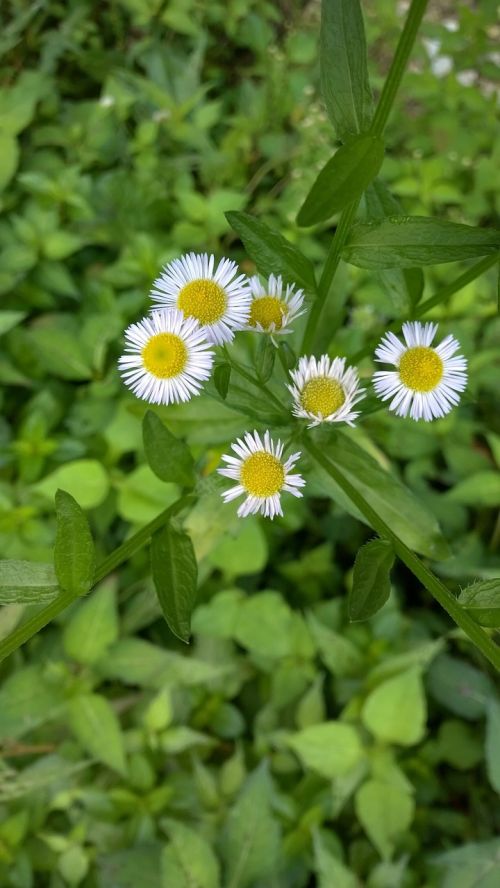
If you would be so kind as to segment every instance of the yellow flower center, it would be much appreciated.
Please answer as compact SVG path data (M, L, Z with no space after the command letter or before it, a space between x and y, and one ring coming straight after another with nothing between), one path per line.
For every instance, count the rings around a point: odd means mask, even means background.
M274 329L279 330L282 326L283 316L288 313L288 307L286 303L277 297L271 296L264 296L252 300L249 323L252 327L258 324L265 330L269 330L271 324L274 324Z
M220 285L209 279L198 279L190 282L183 287L179 293L177 306L186 316L196 318L201 325L213 324L223 316L227 305L226 293Z
M245 488L252 496L265 497L278 493L283 487L285 476L283 465L277 457L265 451L258 451L245 459L241 468L240 481Z
M158 378L163 379L175 377L184 370L187 362L188 352L184 342L178 335L171 333L160 333L151 337L142 350L142 358L145 369Z
M326 377L318 377L310 380L306 383L301 393L301 403L304 409L313 414L325 417L330 415L337 411L345 402L345 393L343 388L340 383L333 379Z
M428 392L433 390L441 380L443 375L443 361L433 348L425 346L410 347L401 357L399 364L399 372L400 378L404 385L417 392Z

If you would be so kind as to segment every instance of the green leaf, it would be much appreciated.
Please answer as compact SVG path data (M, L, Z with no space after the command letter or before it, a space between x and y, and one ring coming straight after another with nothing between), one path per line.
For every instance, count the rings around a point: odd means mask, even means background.
M169 431L155 413L148 410L143 419L143 440L147 460L152 470L159 479L165 482L175 482L181 486L190 488L194 486L195 480L193 459L188 446Z
M38 563L26 561L8 560L0 560L0 604L31 604L53 600L60 593L56 575L52 564Z
M446 499L453 502L457 502L464 505L494 507L500 506L500 473L493 471L482 471L473 474L461 481L446 494Z
M151 556L152 574L156 590L165 620L173 633L183 641L188 642L190 637L191 616L195 601L197 586L197 563L191 539L185 531L178 529L169 522L153 536L151 543Z
M372 99L368 76L365 35L361 8L359 0L323 0L320 37L320 64L322 92L328 114L338 136L343 140L349 135L365 132L369 126L372 114Z
M323 661L332 674L340 678L359 674L363 666L363 658L359 650L354 643L343 634L335 632L327 626L322 623L311 614L307 614L307 623L316 643Z
M359 883L357 877L348 869L344 865L328 848L326 844L322 839L319 831L315 830L313 834L314 862L314 868L318 879L317 888L359 888Z
M56 518L57 524L54 553L54 567L60 586L65 590L77 596L86 594L92 585L95 571L95 552L93 540L87 519L83 511L73 496L64 490L58 489L55 496Z
M328 779L343 775L356 765L362 756L363 752L357 731L350 725L339 722L331 721L310 726L290 736L287 741L289 745L297 755L305 768L309 768Z
M388 599L390 594L390 572L394 562L394 552L392 544L387 540L376 539L361 547L357 553L354 566L352 587L349 592L348 601L349 620L353 621L364 620L374 615L385 603Z
M461 843L459 847L450 850L433 857L433 863L438 866L447 868L439 882L440 888L497 888L500 880L500 839L495 838L487 841L479 842Z
M271 795L272 787L265 767L259 767L246 781L240 794L227 819L221 842L221 851L225 867L225 878L224 885L228 888L248 888L258 881L264 884L271 884L273 875L277 870L280 864L281 837L279 824L271 810Z
M231 365L226 362L216 365L214 370L213 377L214 384L217 391L222 399L225 400L228 392L231 374Z
M12 740L22 736L42 724L48 721L59 713L64 700L64 693L62 688L53 682L48 682L38 664L18 669L4 681L0 693L0 740Z
M281 235L262 222L244 212L229 212L225 214L230 225L240 237L248 254L255 263L258 269L263 275L280 274L286 283L297 284L310 292L314 292L316 288L314 270L310 261L294 246Z
M264 334L260 336L255 357L255 367L257 375L260 381L264 383L268 381L272 375L274 366L277 349L272 342L269 335Z
M369 223L358 223L353 226L349 239L343 251L344 260L359 267L378 270L384 268L423 266L463 260L494 254L500 250L500 232L493 229L479 228L430 217L392 216L386 219Z
M0 311L0 336L3 335L11 329L19 324L26 316L26 312L10 310Z
M162 854L161 868L162 878L162 885L167 888L220 888L220 870L219 863L212 849L206 839L199 833L179 822L167 819L165 824L170 841Z
M355 798L355 806L357 815L365 831L384 859L388 859L392 856L395 841L411 824L413 819L415 806L412 796L400 786L380 780L367 780L357 792Z
M58 489L64 490L74 497L83 509L90 509L100 505L107 495L109 488L109 480L106 472L99 461L90 459L80 459L63 465L35 485L33 490L52 500Z
M447 654L441 654L432 663L427 675L427 684L431 696L452 712L466 719L475 720L484 717L488 700L494 697L495 691L492 683L487 674L478 670L465 661Z
M384 159L384 142L379 138L368 135L359 135L340 148L321 170L297 216L297 223L301 226L309 226L326 220L352 202L358 199L378 173Z
M79 663L88 664L95 663L118 637L118 621L115 582L108 580L95 589L86 600L78 604L77 608L73 611L63 633L63 642L66 653Z
M486 766L489 781L496 792L500 793L500 703L496 700L489 700L486 712L486 737L485 744Z
M419 669L411 669L380 684L368 695L362 710L362 719L364 724L376 738L384 742L395 743L406 746L415 744L421 740L425 733L426 711L426 702Z
M235 630L235 638L241 645L257 655L277 658L287 656L291 651L291 637L292 615L291 610L281 595L276 592L269 591L255 594L245 600L239 608Z
M146 842L142 844L138 843L129 848L108 854L98 856L96 860L97 876L97 888L161 888L160 881L161 856L163 849L163 843Z
M209 555L210 563L221 570L227 577L231 578L247 574L255 574L261 572L267 563L268 553L267 538L263 531L261 523L256 519L249 518L243 522L241 520L236 527L236 534L225 534Z
M19 160L19 149L16 137L7 132L0 132L0 191L3 190L12 178L16 170Z
M469 586L462 590L458 599L460 604L464 609L468 610L480 625L491 628L495 628L500 627L500 578L496 578L491 580L479 581Z
M94 758L122 774L125 774L125 756L124 743L119 721L109 702L103 696L88 693L72 698L68 705L68 723L71 730L85 751L91 754Z

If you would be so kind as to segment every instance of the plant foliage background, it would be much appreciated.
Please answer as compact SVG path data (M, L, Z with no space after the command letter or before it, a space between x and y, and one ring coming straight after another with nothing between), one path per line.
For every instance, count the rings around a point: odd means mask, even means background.
M10 888L130 888L325 888L499 885L500 708L489 669L403 567L396 569L390 602L368 623L349 623L345 607L355 554L372 533L340 504L324 499L324 477L309 481L306 500L288 502L285 517L272 525L251 517L242 523L222 503L212 474L229 440L249 427L236 396L225 406L203 395L184 406L156 410L171 431L185 437L204 468L205 490L187 521L200 565L200 586L189 650L168 632L152 590L145 549L0 667L0 884ZM128 395L115 370L125 326L147 311L149 286L162 264L190 248L239 257L244 271L254 271L223 212L247 209L280 230L317 263L324 260L332 233L297 229L295 215L335 143L319 95L317 60L319 5L293 2L158 0L58 3L13 1L2 9L0 118L0 382L0 557L51 562L55 531L53 497L58 487L70 492L87 511L101 557L178 497L176 485L160 483L145 462L140 428L145 406ZM497 417L499 328L492 271L469 284L431 314L459 338L469 362L470 384L462 406L436 425L417 424L378 412L365 419L373 458L403 481L441 523L430 528L411 500L397 505L418 549L433 560L448 540L452 556L432 567L449 584L498 576L500 429ZM384 180L408 214L432 215L476 225L494 226L498 207L499 140L495 138L495 3L431 3L388 128ZM336 279L338 333L324 347L351 356L378 339L382 327L407 309L398 281L343 264ZM400 31L402 4L372 0L364 5L372 82L380 87ZM1 638L21 621L26 605L4 604L0 610ZM425 269L426 296L451 280L450 265Z

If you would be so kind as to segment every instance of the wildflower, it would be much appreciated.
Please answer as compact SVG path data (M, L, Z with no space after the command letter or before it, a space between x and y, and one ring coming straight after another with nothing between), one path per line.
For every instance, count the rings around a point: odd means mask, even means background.
M194 395L199 394L202 382L210 377L214 356L203 330L194 318L186 318L177 309L153 311L151 315L132 325L125 331L126 352L119 360L119 367L124 381L137 397L155 404L165 404L187 401Z
M271 334L274 343L274 335L281 335L291 333L290 323L305 312L302 308L304 300L303 291L289 284L283 293L283 282L281 276L275 277L272 273L264 286L258 276L254 276L249 280L252 298L250 310L250 316L247 329L258 332Z
M189 253L169 263L158 278L154 281L151 297L155 300L155 307L175 307L183 312L186 317L195 318L204 329L206 337L212 343L220 345L233 339L235 330L243 329L248 321L250 310L250 293L248 281L244 275L237 276L237 264L228 259L222 259L214 271L214 255Z
M459 393L465 389L467 380L467 363L463 355L454 356L460 346L453 336L449 335L435 348L431 346L438 328L437 324L413 322L406 322L402 329L405 345L391 332L386 334L375 353L376 361L394 364L397 369L393 371L380 371L375 373L373 378L376 394L384 400L392 399L388 409L405 418L408 414L416 421L422 418L427 421L444 416L460 401Z
M245 494L247 499L238 507L238 516L243 517L259 513L272 519L277 515L282 515L281 500L281 492L285 491L297 497L303 496L298 489L306 484L300 474L289 474L300 456L300 452L292 454L286 461L282 461L283 445L280 441L276 444L272 441L269 431L265 432L263 442L257 431L245 433L244 439L239 439L230 446L237 456L225 455L221 458L229 465L218 470L219 474L235 480L237 484L222 494L225 503Z
M361 388L356 367L345 367L345 358L336 357L333 361L326 354L317 360L315 357L301 357L297 369L290 372L294 385L287 385L294 399L293 414L298 417L310 419L309 429L323 422L344 422L352 426L360 413L351 409L363 398L365 389Z

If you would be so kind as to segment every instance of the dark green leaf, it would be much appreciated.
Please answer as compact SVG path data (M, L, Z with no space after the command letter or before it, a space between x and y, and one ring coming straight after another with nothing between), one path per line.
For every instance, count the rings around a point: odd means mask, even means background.
M467 719L475 720L484 716L488 700L494 697L495 693L494 687L488 675L472 666L464 660L441 653L431 664L427 677L428 688L432 697L455 714Z
M324 221L353 201L358 199L379 171L384 157L384 142L379 138L368 135L359 135L340 148L321 170L297 216L297 223L302 226L309 226Z
M496 700L490 700L487 707L486 732L485 750L486 756L486 766L489 779L492 787L500 794L500 703Z
M279 346L279 350L281 354L283 362L287 369L289 370L294 368L297 362L297 357L294 352L289 343L285 341L280 341Z
M384 220L370 223L358 223L353 228L348 242L343 251L343 257L346 261L359 267L375 269L396 267L403 268L430 265L481 257L500 251L500 232L493 229L483 229L429 217L392 216Z
M59 591L59 587L53 565L26 561L8 560L1 560L0 565L0 604L19 604L26 603L30 604L49 601L56 597Z
M189 642L191 617L196 595L197 581L197 563L192 543L188 534L169 523L154 535L151 542L151 558L153 579L160 604L168 626L175 635L185 642Z
M372 99L368 76L365 35L362 14L359 0L323 0L320 39L320 58L322 91L328 114L339 137L344 140L347 136L367 131L371 120Z
M264 383L268 381L272 374L274 366L276 354L276 348L271 340L270 336L263 334L259 339L255 357L255 366L258 378Z
M193 487L195 482L194 467L193 460L188 446L182 441L174 436L164 425L157 415L151 411L147 411L143 420L143 440L147 460L152 470L158 478L165 482L174 482L185 487Z
M72 495L58 488L55 498L57 526L54 553L54 567L60 585L64 590L76 595L85 595L92 585L95 569L95 551L92 537L87 519L83 511Z
M217 391L223 400L225 400L228 392L231 374L231 366L228 362L216 365L213 375L214 384Z
M66 653L80 664L92 664L101 658L110 646L118 637L118 620L116 596L116 584L112 577L97 588L73 610L63 632L63 643Z
M266 224L243 212L229 212L225 214L230 225L234 229L241 239L247 252L263 275L275 274L281 275L286 283L295 283L313 293L316 288L314 270L310 261L294 246L280 234L272 229Z
M458 600L462 607L470 612L481 625L492 628L500 627L500 578L495 578L490 580L480 581L470 585L461 592Z
M374 615L388 599L390 592L390 573L394 560L394 551L391 543L386 540L378 539L372 541L361 547L357 554L354 566L352 587L349 593L348 602L349 617L351 621L364 620Z

